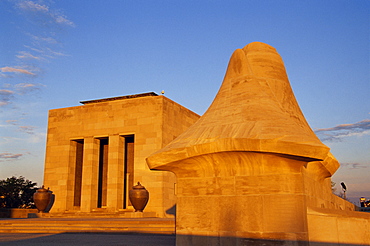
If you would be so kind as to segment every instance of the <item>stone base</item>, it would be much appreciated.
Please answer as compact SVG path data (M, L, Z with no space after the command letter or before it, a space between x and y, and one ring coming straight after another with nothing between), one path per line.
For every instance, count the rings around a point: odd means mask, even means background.
M157 212L142 212L124 211L126 212L110 213L99 213L95 212L85 213L80 212L70 213L72 212L64 213L41 213L43 212L37 213L28 213L28 218L154 218L158 217L156 213Z
M123 217L126 218L152 218L157 217L156 214L156 212L126 212Z
M28 209L10 208L1 208L0 211L0 218L27 218L28 213L34 213L38 211L37 209Z
M92 218L75 217L65 218L49 217L51 218L39 218L17 219L7 219L1 221L0 233L39 233L43 234L48 233L54 234L59 233L108 233L131 234L145 234L149 235L160 234L175 235L175 219L153 218L103 218L98 217ZM18 236L14 235L15 239Z
M47 217L49 216L45 216L44 217L45 213L28 213L27 219L28 218L40 218Z

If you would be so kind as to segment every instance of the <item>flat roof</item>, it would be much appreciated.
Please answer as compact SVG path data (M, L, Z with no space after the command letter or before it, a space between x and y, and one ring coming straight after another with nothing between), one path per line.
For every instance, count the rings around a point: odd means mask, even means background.
M137 98L142 97L154 96L158 96L159 95L154 92L150 92L146 93L143 93L131 95L121 96L108 98L98 99L84 101L80 101L80 103L85 105L88 104L104 102L111 101L127 99Z

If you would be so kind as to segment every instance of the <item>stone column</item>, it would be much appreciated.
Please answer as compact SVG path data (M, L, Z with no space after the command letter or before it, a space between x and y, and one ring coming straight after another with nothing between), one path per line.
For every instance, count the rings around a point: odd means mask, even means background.
M75 187L76 173L76 158L77 152L76 154L77 148L77 142L75 141L70 141L70 144L68 168L67 192L66 201L66 209L69 210L73 210L74 206Z
M99 140L92 137L84 138L84 150L82 178L81 201L81 212L91 212L91 210L97 207L98 185L99 156Z
M116 211L123 208L123 197L124 193L123 189L124 185L124 165L123 161L124 155L124 138L118 135L109 136L108 164L108 174L107 207L108 209Z

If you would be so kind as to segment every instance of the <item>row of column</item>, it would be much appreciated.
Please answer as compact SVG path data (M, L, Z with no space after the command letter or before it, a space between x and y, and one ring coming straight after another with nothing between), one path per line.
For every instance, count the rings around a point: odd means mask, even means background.
M70 178L74 187L69 191L74 193L69 195L68 207L75 209L79 208L81 212L89 212L98 207L104 207L116 210L125 208L126 204L126 189L133 184L128 184L134 177L128 178L129 175L133 176L133 151L134 139L133 135L127 136L122 136L117 134L106 137L89 137L82 139L71 141L72 153L71 163L73 171Z

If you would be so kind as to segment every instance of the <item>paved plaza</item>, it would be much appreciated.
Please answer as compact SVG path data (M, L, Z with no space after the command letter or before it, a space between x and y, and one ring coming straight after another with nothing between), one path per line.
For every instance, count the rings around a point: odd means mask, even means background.
M14 233L14 234L1 233L0 236L0 246L13 246L17 245L28 246L38 246L77 245L81 246L85 245L94 246L160 246L175 246L175 235L147 234L126 234L104 233L72 233L50 234Z

